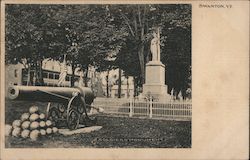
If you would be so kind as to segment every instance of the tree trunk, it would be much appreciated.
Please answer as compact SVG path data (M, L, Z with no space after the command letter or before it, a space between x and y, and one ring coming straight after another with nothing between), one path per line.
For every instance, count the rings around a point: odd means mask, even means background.
M84 79L84 83L85 87L88 87L88 66L85 70Z
M106 95L108 99L109 96L109 70L107 71L106 80Z
M39 84L43 86L44 86L43 72L42 65L42 60L40 57L39 62L39 76L38 74L39 78L38 81L39 79Z
M35 61L35 66L33 80L33 85L36 86L37 86L38 82L38 68L37 61Z
M126 79L127 77L127 98L129 98L130 97L129 92L129 77L127 75Z
M31 76L30 71L31 73L30 69L31 71L30 67L31 68L29 64L27 72L27 84L25 85L29 86L30 85L32 80L31 81Z
M121 74L121 69L119 68L118 82L118 98L121 98L121 76L122 72Z
M140 66L141 72L141 78L140 76L141 80L141 83L144 84L145 75L145 71L144 67L145 69L144 63L145 65L144 60L144 46L142 43L139 47L139 49L138 53Z
M134 97L138 96L137 95L137 79L134 75L133 79L134 81L133 80L134 84Z

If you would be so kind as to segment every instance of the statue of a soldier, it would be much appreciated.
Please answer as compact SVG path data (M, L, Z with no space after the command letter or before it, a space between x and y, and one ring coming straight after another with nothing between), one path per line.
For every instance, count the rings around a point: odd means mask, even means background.
M151 41L151 47L150 47L152 55L152 61L160 61L160 41L159 30L158 28L158 33L154 32L153 33L153 39Z

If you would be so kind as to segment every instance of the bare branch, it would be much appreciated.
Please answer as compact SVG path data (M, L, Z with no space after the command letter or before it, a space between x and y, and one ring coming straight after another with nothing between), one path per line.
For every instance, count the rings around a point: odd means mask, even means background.
M141 16L140 7L139 4L137 8L138 10L138 16L140 27L142 27L142 23Z
M135 36L135 35L132 29L132 28L129 23L129 19L122 13L120 12L121 15L127 25L128 26L131 33L134 38Z
M141 29L142 27L141 34L141 38L143 42L144 40L144 35L145 29L146 25L145 27L146 12L147 9L145 5L144 8L144 9L142 21L141 24L142 22L141 27L142 25Z
M138 31L138 27L136 19L136 11L133 15L134 25L135 31L135 35L137 38Z

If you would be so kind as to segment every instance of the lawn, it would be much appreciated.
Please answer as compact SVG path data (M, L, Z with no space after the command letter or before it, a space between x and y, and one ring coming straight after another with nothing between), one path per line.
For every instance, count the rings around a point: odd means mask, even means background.
M10 137L6 137L5 144L7 148L78 148L82 147L95 148L191 148L191 121L179 121L159 120L145 119L122 117L115 117L108 115L98 115L97 125L104 127L97 131L92 132L88 133L77 134L69 136L65 136L60 134L56 134L42 137L37 141L34 142L30 140L18 138ZM40 111L45 112L46 107L46 103L30 102L14 101L10 101L6 99L5 114L5 120L8 125L14 120L19 118L23 112L27 112L29 107L34 104L39 106Z

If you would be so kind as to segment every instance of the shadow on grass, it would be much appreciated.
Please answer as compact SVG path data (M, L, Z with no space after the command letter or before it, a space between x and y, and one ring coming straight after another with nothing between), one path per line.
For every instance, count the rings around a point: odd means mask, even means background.
M6 148L80 148L84 147L93 148L191 148L191 121L177 121L163 120L145 119L122 117L113 117L102 115L104 116L98 116L97 125L104 127L100 130L89 133L77 134L69 136L64 136L60 134L49 135L42 137L37 141L32 141L28 139L17 138L13 137L6 137L5 144ZM46 108L47 103L12 101L7 100L5 108L5 119L6 123L10 124L14 119L19 119L22 113L27 112L31 105L35 105L39 106L39 110L44 113Z

